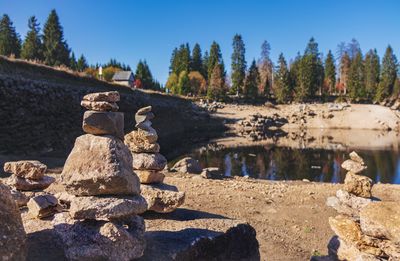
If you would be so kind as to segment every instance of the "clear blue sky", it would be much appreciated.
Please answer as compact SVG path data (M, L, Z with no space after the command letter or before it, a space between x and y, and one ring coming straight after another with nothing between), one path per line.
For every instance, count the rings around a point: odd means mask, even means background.
M225 63L229 73L232 38L235 33L242 34L246 47L246 57L249 63L259 56L261 43L265 39L270 42L272 59L276 61L280 52L284 53L287 60L294 57L298 51L303 51L310 37L314 36L319 45L320 51L326 53L331 48L335 53L337 44L342 41L349 42L353 37L358 40L364 53L371 48L376 48L381 58L387 45L391 44L397 56L400 56L400 0L283 0L279 1L231 0L178 1L156 0L127 1L73 0L64 1L46 0L29 1L15 0L0 0L0 13L7 13L11 18L19 34L24 37L27 30L27 21L29 16L36 15L42 26L51 9L55 8L59 15L69 45L78 57L82 52L91 63L107 62L111 57L128 64L135 69L138 59L146 59L155 77L163 83L167 80L170 57L173 48L187 41L191 47L197 42L201 45L202 50L208 49L213 40L217 41L221 46Z

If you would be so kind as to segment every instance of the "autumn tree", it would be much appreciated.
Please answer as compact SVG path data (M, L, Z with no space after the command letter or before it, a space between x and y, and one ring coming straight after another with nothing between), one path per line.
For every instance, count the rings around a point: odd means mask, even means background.
M340 82L343 87L343 90L344 94L347 94L348 76L350 69L351 64L351 60L350 57L346 51L345 51L341 57L340 64Z
M221 98L225 95L224 80L223 69L223 65L219 64L215 64L209 81L209 86L207 90L207 97L211 98L212 99L217 99Z
M174 94L178 94L178 87L177 89L178 84L178 80L179 80L177 75L175 74L177 73L171 73L169 76L169 77L165 86L168 89Z
M214 69L218 64L220 72L222 79L225 78L225 69L223 61L222 56L221 50L219 44L214 41L211 46L209 56L207 60L208 77L209 77L208 81L211 82L212 75L214 71L219 71Z
M25 40L22 46L21 53L21 58L29 60L38 60L42 61L43 59L43 47L41 39L40 32L39 24L35 16L33 16L29 18L28 22L28 26L29 30L26 35Z
M64 40L63 29L60 23L59 18L54 8L50 13L44 26L43 33L44 31L43 40L43 44L44 48L43 50L44 60L47 65L55 66L62 65L69 65L69 54L70 50L69 49L66 41Z
M241 35L237 34L236 34L233 39L233 43L232 44L233 48L233 52L231 58L232 61L231 66L231 71L232 69L231 76L232 85L231 92L237 94L242 93L243 86L246 75L246 69L245 50L245 46Z
M258 95L258 88L260 84L260 77L257 66L255 60L253 60L245 79L243 91L244 95L248 98L256 98Z
M278 60L278 63L274 77L274 91L277 101L277 102L282 103L288 102L290 98L291 88L291 84L290 77L286 61L282 53L281 53Z
M197 71L193 71L189 73L190 84L191 90L192 93L198 95L206 95L207 87L207 83L205 79L201 73Z
M182 71L179 76L177 87L178 89L178 93L181 95L187 95L190 93L191 89L190 84L190 80L187 71Z
M265 95L268 97L272 87L273 65L272 61L270 58L270 49L271 51L270 44L266 41L264 41L261 46L261 56L259 60L258 61L258 67L260 78L259 92L261 95Z
M8 15L6 14L5 13L0 21L0 55L10 56L11 55L15 55L15 57L19 57L20 56L21 46L21 42L19 36L16 32L12 22Z

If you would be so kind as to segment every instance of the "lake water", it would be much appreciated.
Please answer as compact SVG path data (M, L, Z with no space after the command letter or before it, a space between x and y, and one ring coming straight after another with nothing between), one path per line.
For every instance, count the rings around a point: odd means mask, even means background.
M242 145L240 140L231 139L228 146L215 142L192 150L175 161L185 156L191 156L199 161L202 167L219 167L225 176L247 176L258 179L279 180L298 180L307 179L311 181L339 183L344 181L346 171L340 167L342 162L349 158L348 154L354 150L363 158L368 168L363 174L369 177L376 182L400 184L400 165L399 140L396 134L391 133L359 132L349 131L336 136L330 133L328 138L324 138L324 134L319 134L312 138L307 137L300 142L295 139L279 138L270 140L270 142L256 141ZM341 143L336 141L341 138L343 139ZM348 141L350 145L346 144L343 140Z

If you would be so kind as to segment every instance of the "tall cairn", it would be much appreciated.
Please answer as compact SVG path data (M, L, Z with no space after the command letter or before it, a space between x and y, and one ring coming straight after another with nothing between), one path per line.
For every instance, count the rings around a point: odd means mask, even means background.
M57 214L54 219L55 230L63 243L68 260L131 260L142 256L145 248L144 234L145 228L143 217L137 216L147 210L146 201L140 195L140 182L132 167L132 156L129 150L123 142L124 116L122 112L116 112L120 96L118 92L103 92L84 95L81 105L89 110L84 113L83 122L83 129L87 134L78 137L71 152L66 161L62 174L62 182L69 196L70 204L69 213Z
M161 213L166 213L174 211L178 207L183 204L185 196L185 192L179 192L177 188L174 186L163 184L163 181L165 176L162 172L167 164L167 160L163 155L159 153L160 147L157 141L158 139L158 135L156 131L152 126L151 120L155 118L151 105L143 108L139 109L135 115L136 125L137 130L135 130L125 136L125 143L129 148L132 153L133 159L133 169L140 179L142 196L146 199L147 205L149 210Z
M344 187L336 192L336 196L328 198L327 205L334 208L339 214L335 217L330 217L329 222L330 226L337 236L332 239L328 246L329 253L333 260L367 260L371 261L394 260L400 260L400 206L398 202L382 201L378 201L372 197L372 191L373 183L371 179L361 174L367 167L361 157L355 152L350 152L350 159L343 162L342 166L347 172L344 182Z

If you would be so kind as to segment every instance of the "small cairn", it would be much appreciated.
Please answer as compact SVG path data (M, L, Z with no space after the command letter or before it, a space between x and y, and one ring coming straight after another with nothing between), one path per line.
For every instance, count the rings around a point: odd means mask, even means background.
M167 160L163 155L159 153L160 147L157 141L159 136L153 127L151 121L155 116L150 106L139 109L135 115L136 127L137 129L125 135L125 143L132 152L133 160L133 169L140 179L141 187L141 194L147 201L148 210L150 210L161 213L166 213L174 211L178 207L183 204L185 196L185 192L179 192L175 186L167 185L162 183L165 176L162 172L167 164Z
M400 205L396 202L387 202L377 201L372 198L372 189L373 183L371 179L365 176L359 174L367 168L361 157L355 152L350 152L350 159L343 162L342 167L348 171L345 179L344 190L338 190L335 197L331 197L327 199L327 205L334 208L340 215L329 218L329 224L337 236L332 239L328 246L330 256L335 260L369 260L373 261L384 260L400 260Z
M63 243L68 260L130 260L141 257L144 251L145 245L144 233L145 229L144 220L139 215L147 209L146 201L140 195L140 181L132 169L132 156L129 150L123 142L124 114L116 111L118 107L116 103L120 100L119 92L90 93L83 97L82 106L91 110L85 112L83 119L83 130L88 133L77 138L71 152L66 161L62 174L62 181L69 196L62 196L68 198L70 207L69 212L57 214L53 220L56 231Z
M37 217L41 218L50 216L56 212L59 206L57 200L54 196L49 194L34 195L30 198L22 192L35 191L40 191L49 187L55 180L53 177L47 176L45 174L47 167L46 165L38 161L32 160L23 160L21 161L8 162L4 164L4 171L13 174L7 179L6 184L11 187L11 194L19 207L28 206L29 210L29 214L33 217Z

